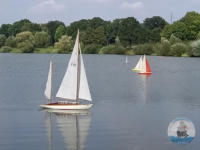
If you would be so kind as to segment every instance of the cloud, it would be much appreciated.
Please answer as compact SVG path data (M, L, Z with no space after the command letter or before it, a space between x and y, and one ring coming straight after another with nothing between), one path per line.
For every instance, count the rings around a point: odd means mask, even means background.
M129 2L125 2L121 3L120 7L124 9L129 9L136 10L140 9L144 7L144 4L142 2L138 1L139 2L131 2L133 3Z
M61 4L59 4L55 1L57 0L45 0L41 2L34 6L30 8L28 12L34 14L51 14L60 12L64 10L65 6Z

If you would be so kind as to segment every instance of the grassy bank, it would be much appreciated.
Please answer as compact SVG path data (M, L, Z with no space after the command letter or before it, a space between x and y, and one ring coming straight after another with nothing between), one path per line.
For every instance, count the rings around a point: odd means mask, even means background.
M161 42L153 43L147 43L135 45L132 46L127 48L124 47L120 44L116 44L104 46L98 45L92 45L82 46L82 52L86 54L110 54L131 55L144 55L142 54L157 56L168 56L187 57L194 56L199 57L200 55L200 40L190 41L184 42L172 36L169 40L164 38L161 39ZM64 49L60 50L52 46L45 48L35 48L30 52L33 53L37 53L41 54L50 53L71 53L72 49ZM0 52L3 53L21 53L24 51L18 48L13 48L6 46L4 46L0 48Z

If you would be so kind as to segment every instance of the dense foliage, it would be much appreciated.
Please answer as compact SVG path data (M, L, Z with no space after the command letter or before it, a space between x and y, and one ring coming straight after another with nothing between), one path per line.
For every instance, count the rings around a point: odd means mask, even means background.
M84 19L74 22L67 26L62 22L58 21L53 21L43 24L34 23L27 19L17 21L12 24L2 24L0 28L0 52L14 52L33 53L31 52L40 53L71 53L78 29L79 28L82 51L82 53L98 54L143 54L152 55L175 56L200 56L200 14L196 12L188 12L185 16L171 24L169 24L162 18L158 16L155 16L151 18L146 18L141 24L136 18L132 17L122 18L111 21L106 21L98 17L95 17L91 19Z

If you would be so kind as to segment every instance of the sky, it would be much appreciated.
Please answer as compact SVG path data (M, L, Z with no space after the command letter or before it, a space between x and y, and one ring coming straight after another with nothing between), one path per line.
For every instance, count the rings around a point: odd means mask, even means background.
M160 16L170 23L171 21L170 17L172 13L173 22L177 20L184 16L186 12L191 11L196 11L200 13L200 0L2 0L0 3L0 25L10 23L26 18L36 23L47 23L48 21L57 20L61 21L68 25L74 21L77 21L81 19L90 19L94 17L100 17L105 20L113 20L117 18L134 17L140 22L142 23L145 18L156 16Z

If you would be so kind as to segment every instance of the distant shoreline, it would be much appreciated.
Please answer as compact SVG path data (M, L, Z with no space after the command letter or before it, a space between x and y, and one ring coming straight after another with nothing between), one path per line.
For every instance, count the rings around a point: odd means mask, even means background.
M41 51L37 51L33 53L25 53L19 52L19 50L14 49L12 53L12 51L10 52L0 52L0 54L60 54L63 55L61 54L66 54L71 55L71 53L59 53L47 52L45 53L44 50L44 49ZM105 54L100 54L96 53L98 54L90 53L82 53L85 55L114 55L129 56L140 56L145 54L117 54L113 53ZM166 57L181 57L196 58L200 58L197 56L189 56L185 55L181 56L170 56L154 55L150 55L146 54L147 56L151 56ZM46 50L48 51L48 47Z

